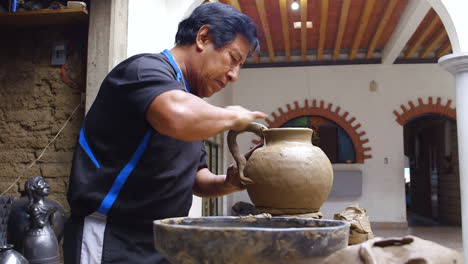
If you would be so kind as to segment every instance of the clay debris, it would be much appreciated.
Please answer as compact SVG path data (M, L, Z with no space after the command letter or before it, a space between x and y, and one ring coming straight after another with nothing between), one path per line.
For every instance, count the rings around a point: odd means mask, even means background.
M334 215L334 220L339 220L346 221L350 223L350 234L348 244L353 245L361 243L370 239L375 238L371 228L369 218L366 210L358 205L353 205L348 207L342 212Z
M359 244L347 247L336 252L326 258L322 264L339 264L344 263L367 264L400 264L405 263L410 264L462 264L462 257L457 251L443 246L431 241L422 239L414 236L406 236L404 237L380 238L378 237Z

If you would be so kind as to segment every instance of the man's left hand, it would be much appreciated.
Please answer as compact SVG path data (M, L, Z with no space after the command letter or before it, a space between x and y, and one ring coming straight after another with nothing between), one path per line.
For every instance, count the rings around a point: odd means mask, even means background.
M247 188L246 187L246 186L241 183L239 174L237 166L234 164L232 164L228 167L226 175L225 184L228 187L233 188L234 191L241 191Z

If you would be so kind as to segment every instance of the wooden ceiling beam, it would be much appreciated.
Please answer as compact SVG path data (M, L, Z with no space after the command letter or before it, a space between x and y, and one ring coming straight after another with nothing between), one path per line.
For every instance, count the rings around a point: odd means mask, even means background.
M367 0L365 4L365 6L362 15L361 15L359 27L357 32L350 52L349 59L351 60L355 59L356 55L366 29L367 28L370 17L375 1L376 0Z
M321 3L321 17L320 24L319 41L317 53L317 59L318 61L322 60L323 56L323 53L326 39L326 35L327 31L326 32L327 26L328 16L329 0L322 0Z
M426 27L425 28L423 32L416 41L409 49L405 56L407 58L409 58L413 56L416 51L426 39L428 36L436 27L441 22L437 14L435 14L429 25Z
M433 51L434 51L438 44L446 37L448 37L447 33L446 33L445 29L442 29L437 35L436 37L431 40L430 39L430 44L425 47L422 52L420 57L425 58Z
M279 4L281 16L282 26L284 45L286 61L290 62L291 50L290 45L289 28L289 24L287 8L287 0L279 0Z
M333 56L333 60L337 60L341 50L341 46L344 34L346 27L347 18L348 18L349 11L351 0L343 0L340 17L339 25L336 39L335 43Z
M373 53L388 22L398 2L398 0L390 0L390 1L387 6L383 16L373 37L367 51L366 58L368 59L372 58Z
M414 0L410 0L407 5L401 16L397 25L390 38L387 42L382 52L382 64L393 64L407 44L409 40L423 20L431 8L430 4L426 1Z
M255 0L257 9L259 13L259 15L264 33L267 44L268 53L269 53L270 62L274 62L275 58L275 56L273 44L271 35L268 21L265 8L264 0Z
M300 6L301 26L301 55L302 61L306 61L307 59L307 0L301 0L300 2Z
M438 58L442 57L442 56L447 54L452 50L452 46L451 45L450 40L447 40L436 53L436 57Z

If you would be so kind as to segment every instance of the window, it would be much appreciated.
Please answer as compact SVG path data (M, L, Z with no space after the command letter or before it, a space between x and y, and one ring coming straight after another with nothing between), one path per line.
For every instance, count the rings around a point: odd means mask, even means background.
M311 128L313 131L312 141L313 145L320 147L328 157L332 163L356 163L356 156L354 147L351 139L344 129L334 122L321 116L307 115L309 116L302 116L291 119L280 127L302 127Z
M221 148L220 144L216 143L216 139L212 140L208 140L204 141L205 145L206 153L206 158L208 169L214 174L218 175L222 170L222 163ZM222 198L202 198L202 216L215 216L219 215L222 210Z

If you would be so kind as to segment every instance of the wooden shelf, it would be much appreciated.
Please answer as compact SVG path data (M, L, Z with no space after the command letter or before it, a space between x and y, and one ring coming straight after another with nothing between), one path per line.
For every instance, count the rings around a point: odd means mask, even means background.
M0 13L0 28L27 27L31 27L45 25L52 25L75 24L88 24L88 11L83 8L77 9L46 10L17 12L13 13L9 12Z

